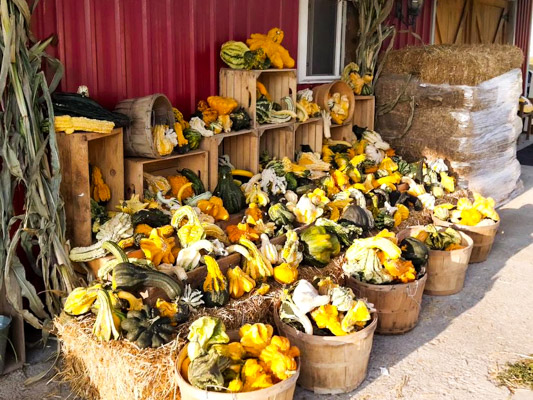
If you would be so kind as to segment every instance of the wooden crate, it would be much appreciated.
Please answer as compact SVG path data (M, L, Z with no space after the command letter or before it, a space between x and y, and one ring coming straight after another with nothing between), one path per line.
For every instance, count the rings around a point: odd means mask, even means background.
M319 117L310 119L302 123L295 123L295 152L301 151L301 145L306 144L310 146L314 152L321 152L323 139L323 119Z
M121 127L108 134L85 132L66 134L62 132L57 134L60 162L62 171L61 194L64 200L67 226L67 236L73 246L86 246L92 244L90 201L91 197L90 186L89 164L97 166L101 169L104 180L111 190L111 198L107 205L107 209L112 210L124 197L123 135Z
M6 350L4 366L4 370L0 373L6 374L22 367L26 360L26 358L24 324L23 318L9 303L6 297L5 288L2 284L0 288L0 315L10 316L12 320L9 330L8 338L9 340L6 346ZM19 294L17 301L17 307L22 308L22 298ZM14 347L15 353L12 351Z
M337 125L335 124L330 127L331 139L336 140L342 140L346 141L351 142L356 138L352 131L353 125L351 121L345 123L342 125Z
M290 160L294 160L295 150L295 132L294 134L295 125L292 121L291 123L277 124L275 128L269 127L262 127L258 129L260 141L259 146L259 155L265 151L268 151L269 156L280 159L287 156Z
M228 155L232 164L235 168L249 170L257 174L259 167L259 138L256 130L242 130L240 131L218 134L211 137L206 137L202 138L200 148L208 152L208 167L209 171L208 176L208 184L209 190L213 191L217 185L218 177L218 158L222 155Z
M174 155L160 159L138 158L128 158L124 159L126 198L130 198L134 194L139 194L143 199L144 189L144 181L143 174L146 173L159 176L166 176L175 175L178 169L187 168L195 172L200 178L207 188L208 182L208 152L201 150L196 150L184 154Z
M374 130L375 110L375 96L355 96L355 104L353 118L353 124L357 126Z
M256 120L256 113L257 87L256 82L259 81L264 84L274 102L280 103L281 98L289 95L296 104L297 82L297 78L296 69L279 69L257 70L237 70L224 68L220 70L220 95L234 98L249 114L253 122L252 126L256 128L260 126Z

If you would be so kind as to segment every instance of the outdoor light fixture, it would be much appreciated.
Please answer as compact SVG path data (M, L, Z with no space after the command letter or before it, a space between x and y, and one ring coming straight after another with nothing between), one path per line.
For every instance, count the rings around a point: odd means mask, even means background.
M407 13L406 17L403 13L403 0L396 0L396 9L395 16L400 22L405 24L408 27L415 27L416 23L416 19L419 15L423 6L424 0L407 0Z

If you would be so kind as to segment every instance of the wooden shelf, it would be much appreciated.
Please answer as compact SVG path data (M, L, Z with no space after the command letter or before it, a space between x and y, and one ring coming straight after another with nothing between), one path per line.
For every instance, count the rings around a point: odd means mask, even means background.
M296 103L297 84L297 76L296 69L279 69L257 70L238 70L222 68L219 74L220 80L220 95L234 98L248 113L252 121L252 128L261 128L256 119L257 81L261 82L265 86L273 101L281 104L281 99L287 96L291 97L294 103Z
M355 96L355 102L353 120L353 124L355 125L373 130L374 129L375 115L375 96Z
M284 123L268 124L259 125L257 129L259 132L259 136L260 136L267 130L276 129L294 126L296 123L294 119L292 119L289 121Z
M213 191L216 187L218 180L218 160L220 156L225 154L229 156L231 162L236 168L249 170L257 174L259 166L259 139L257 130L250 129L220 134L202 138L200 148L208 152L208 173L207 178L209 190Z
M106 206L108 210L114 210L115 205L124 198L124 180L123 133L121 127L108 134L89 132L83 132L68 134L63 132L57 133L57 140L62 171L61 194L64 200L67 226L67 236L71 241L72 246L89 246L92 242L91 216L90 201L91 197L90 188L91 179L89 172L89 164L97 166L101 169L104 180L111 190L111 198Z
M143 158L126 158L124 162L126 197L129 198L134 194L139 194L143 199L144 189L144 180L143 175L145 172L153 175L162 176L168 176L177 174L178 169L188 168L197 174L207 188L209 183L208 176L208 153L203 150L195 150L182 154L178 154L159 159Z
M322 148L323 138L324 133L323 122L322 118L315 118L307 120L303 123L299 123L295 125L295 153L301 150L301 144L307 144L311 147L314 152L321 152Z

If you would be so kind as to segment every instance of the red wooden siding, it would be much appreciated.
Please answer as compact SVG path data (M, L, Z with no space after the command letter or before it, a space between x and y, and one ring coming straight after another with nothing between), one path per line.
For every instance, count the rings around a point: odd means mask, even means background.
M522 72L524 80L524 87L526 87L527 81L527 73L530 54L530 50L529 47L530 41L533 6L533 0L519 0L517 3L516 18L515 41L515 45L521 48L524 54L525 60L522 66Z
M395 4L389 18L388 23L394 25L397 30L396 39L393 48L398 49L410 46L419 46L423 44L430 44L433 27L433 8L434 4L433 0L425 0L420 15L417 17L415 29L409 28L395 17ZM403 4L403 14L407 16L407 0L402 0ZM422 40L422 42L417 38L407 31L411 30L419 36Z
M173 104L187 113L193 110L197 100L218 93L218 69L223 66L218 54L221 44L231 39L244 41L252 32L266 32L273 27L279 27L285 31L284 45L296 59L298 24L298 0L270 0L267 7L264 0L41 0L37 8L33 23L35 33L40 39L57 32L59 43L52 52L65 64L65 74L60 88L65 91L75 91L79 85L87 85L93 98L110 108L122 99L141 96L159 92L167 95Z

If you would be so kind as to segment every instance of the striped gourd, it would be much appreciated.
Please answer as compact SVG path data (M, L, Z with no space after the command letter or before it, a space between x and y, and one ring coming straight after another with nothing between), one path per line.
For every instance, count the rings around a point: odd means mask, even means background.
M221 49L220 54L221 59L231 68L236 69L245 69L244 53L250 50L245 43L236 41L228 41L222 45Z

